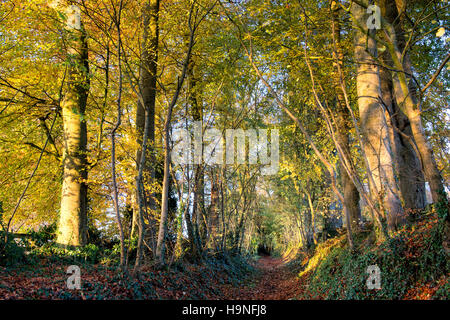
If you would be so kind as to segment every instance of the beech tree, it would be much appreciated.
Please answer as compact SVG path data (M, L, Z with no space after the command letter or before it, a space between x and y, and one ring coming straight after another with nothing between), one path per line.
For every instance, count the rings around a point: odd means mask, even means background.
M80 8L76 6L71 6L67 16L67 27L66 31L67 47L67 90L61 104L64 131L63 168L63 178L60 213L58 225L58 235L57 242L64 245L80 246L86 244L87 236L87 174L87 132L85 116L89 86L89 74L88 51L86 34L81 17Z

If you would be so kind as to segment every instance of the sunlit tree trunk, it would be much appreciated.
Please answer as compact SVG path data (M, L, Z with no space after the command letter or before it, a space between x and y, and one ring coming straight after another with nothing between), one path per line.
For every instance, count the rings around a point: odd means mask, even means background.
M67 30L67 59L68 63L67 76L67 91L61 104L63 121L64 138L63 169L63 178L60 213L58 225L57 243L64 245L78 246L86 244L87 230L87 162L86 158L87 132L85 115L89 85L89 79L88 48L85 29L81 23L79 28L75 27ZM69 15L68 19L76 19Z
M377 64L374 59L377 54L377 49L375 40L367 34L373 31L367 29L365 15L366 9L353 2L352 7L352 14L356 22L354 35L355 53L355 58L357 65L357 90L358 102L364 151L368 161L370 173L374 179L369 181L372 195L376 197L384 208L389 228L393 230L397 223L398 218L403 215L403 209L399 196L394 174L394 161L389 134L389 130L385 116L383 105L380 100L381 96L379 72Z

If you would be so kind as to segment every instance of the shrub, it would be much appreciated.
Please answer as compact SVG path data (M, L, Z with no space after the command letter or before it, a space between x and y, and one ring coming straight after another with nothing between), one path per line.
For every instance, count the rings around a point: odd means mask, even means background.
M25 248L22 246L12 238L10 237L6 237L5 231L0 231L0 265L5 266L10 266L19 263L23 262L26 258L25 253ZM3 230L7 230L3 223L3 211L2 204L0 201L0 225Z
M48 243L54 241L56 236L56 223L51 223L53 224L43 226L37 231L31 231L30 234L31 239L33 247L34 246L43 246L43 245Z
M46 257L56 262L59 261L81 263L97 263L100 259L100 249L94 244L89 244L83 247L69 248L65 248L53 243L48 243L36 248L31 251L30 255L38 257Z
M5 266L10 266L25 262L26 260L25 250L24 246L19 245L13 238L9 237L5 243L5 235L3 231L0 234L0 265Z

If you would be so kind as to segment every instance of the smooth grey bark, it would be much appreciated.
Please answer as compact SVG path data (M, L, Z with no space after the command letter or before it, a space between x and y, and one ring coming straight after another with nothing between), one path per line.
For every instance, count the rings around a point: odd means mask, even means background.
M394 230L397 224L403 215L403 210L395 177L394 170L394 165L395 158L393 157L389 134L389 129L385 115L384 107L381 102L381 93L379 72L379 68L374 58L377 56L377 44L373 38L367 35L373 31L367 29L365 15L366 9L355 3L352 3L351 12L355 22L354 42L355 48L355 60L357 64L357 93L363 143L364 151L369 164L370 173L374 179L369 181L369 185L371 190L371 194L385 210L384 214L390 230Z

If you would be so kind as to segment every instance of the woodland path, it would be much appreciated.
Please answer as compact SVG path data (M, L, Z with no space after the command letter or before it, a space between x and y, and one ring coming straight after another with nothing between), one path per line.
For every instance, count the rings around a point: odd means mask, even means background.
M282 258L276 258L269 256L263 256L256 262L256 266L259 270L258 275L249 282L242 285L231 290L226 290L228 293L225 299L238 300L282 300L295 299L304 289L304 284L302 283L302 279L299 279L296 274L289 270Z

